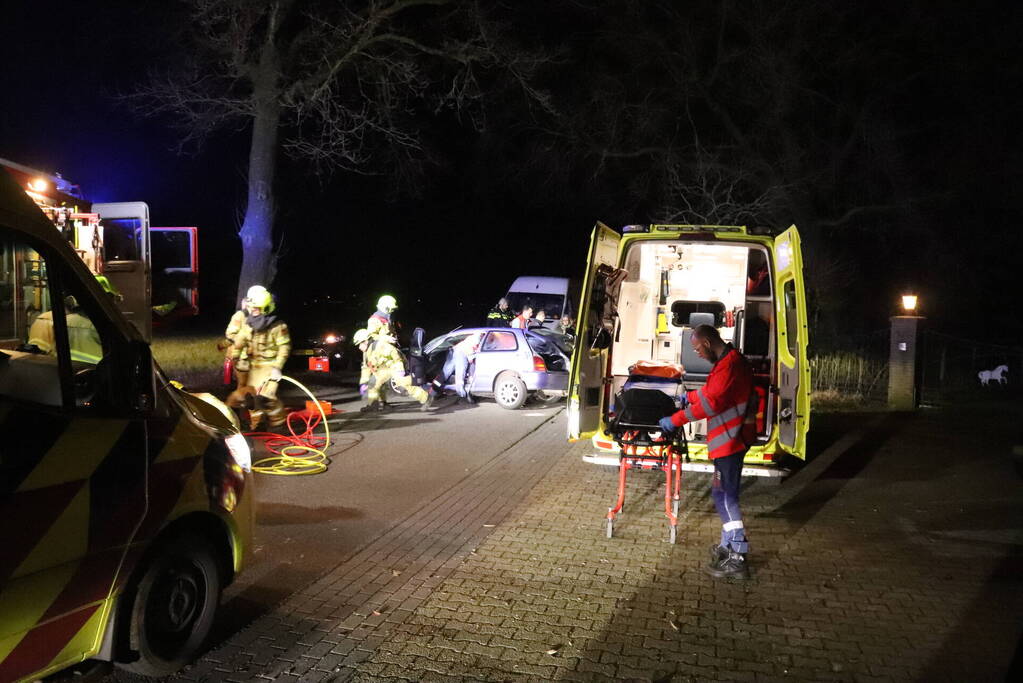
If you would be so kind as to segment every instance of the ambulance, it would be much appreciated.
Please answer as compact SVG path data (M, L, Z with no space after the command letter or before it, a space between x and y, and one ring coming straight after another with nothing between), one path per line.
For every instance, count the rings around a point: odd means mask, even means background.
M799 233L795 226L779 232L736 226L679 225L631 225L618 232L599 222L593 231L582 295L569 385L568 430L569 440L590 439L595 449L583 459L599 464L618 466L618 449L608 430L615 411L615 397L630 379L630 368L640 361L682 365L682 385L667 391L676 397L705 383L712 365L695 354L690 341L695 326L708 323L746 356L754 369L754 387L758 400L756 440L746 456L745 475L781 476L775 464L783 452L805 460L810 411L810 371L807 356L808 331ZM690 459L682 469L709 471L706 419L685 426Z
M149 346L59 228L8 174L0 172L0 520L0 681L30 681L88 658L109 660L139 674L156 676L172 673L195 658L209 634L222 590L244 567L252 545L254 497L249 447L224 405L176 389L152 360Z

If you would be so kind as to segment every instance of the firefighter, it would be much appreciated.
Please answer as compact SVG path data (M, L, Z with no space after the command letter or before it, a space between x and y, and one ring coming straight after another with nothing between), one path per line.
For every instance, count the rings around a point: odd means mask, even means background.
M492 327L509 327L514 315L510 309L509 304L506 298L502 297L494 307L489 311L486 321L487 326Z
M513 319L510 324L510 327L524 330L529 329L530 320L533 315L533 310L532 306L527 304L523 308L520 314Z
M432 406L434 395L433 391L428 391L414 384L411 377L406 371L403 357L395 345L394 337L379 334L375 337L369 335L368 330L359 330L355 338L361 340L359 347L362 351L366 370L360 378L360 385L367 385L366 404L361 410L365 412L382 409L382 394L386 386L391 383L404 390L407 395L419 402L422 410L427 410Z
M669 433L689 422L707 418L707 444L709 456L714 467L711 495L723 524L720 543L711 548L711 561L705 572L716 578L750 578L747 562L748 543L739 506L739 495L743 461L753 436L747 410L753 387L752 369L743 355L730 344L725 343L712 325L698 325L692 333L691 344L697 355L714 364L705 385L686 394L685 408L660 420L660 428ZM755 433L755 418L752 431Z
M224 339L217 343L217 347L218 351L225 352L225 374L224 383L229 385L232 374L237 375L237 370L234 366L231 349L234 344L236 338L241 330L249 311L249 300L247 295L242 299L240 308L231 317L224 333ZM239 382L237 386L242 387L243 383Z
M366 329L370 337L385 336L397 337L394 325L391 316L393 312L397 307L396 299L390 295L384 295L379 298L376 311L369 317Z
M291 349L290 333L285 322L274 315L275 307L271 293L264 286L256 285L248 290L245 302L246 315L240 328L234 336L229 354L234 364L239 388L228 397L228 404L236 408L251 401L250 418L250 429L256 429L265 415L272 427L279 427L284 423L286 417L283 405L277 397L278 386L282 376L282 371Z
M74 296L70 295L64 298L65 310L65 318L72 360L97 365L103 356L102 344L97 331L90 319L83 314ZM30 327L28 344L36 346L42 353L51 354L55 353L55 340L53 326L52 311L46 311L38 316ZM97 275L96 280L104 291L112 298L120 300L122 297L105 276Z

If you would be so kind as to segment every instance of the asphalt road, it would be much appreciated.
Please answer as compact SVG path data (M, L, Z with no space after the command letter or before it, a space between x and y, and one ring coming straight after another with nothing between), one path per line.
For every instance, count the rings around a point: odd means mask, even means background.
M299 588L349 557L353 552L440 495L561 411L564 403L548 406L529 404L517 411L508 411L485 399L473 405L458 402L454 397L439 399L433 411L421 412L418 403L395 397L386 413L361 414L353 385L310 383L311 391L344 412L331 416L328 424L331 430L330 467L322 474L307 476L257 476L257 532L254 562L226 593L216 639L228 636Z
M504 410L489 399L470 405L450 397L439 399L431 412L420 412L418 404L396 396L386 413L361 413L354 378L306 374L296 375L319 399L331 401L338 412L329 418L331 464L325 473L307 476L256 475L257 529L253 561L225 593L210 646L216 646L295 592L353 555L358 549L440 496L552 418L562 419L563 402L550 406L531 403L516 411ZM132 681L145 680L100 665L62 673L47 680ZM304 398L298 390L290 389L282 394L289 405L300 406Z

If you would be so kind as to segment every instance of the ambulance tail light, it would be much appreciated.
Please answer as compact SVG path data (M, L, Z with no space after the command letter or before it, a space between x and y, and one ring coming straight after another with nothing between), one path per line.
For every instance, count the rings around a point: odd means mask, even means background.
M546 372L547 368L545 362L542 357L538 355L533 355L533 367L534 371L541 372Z
M243 435L239 433L235 433L225 438L225 443L235 463L245 471L250 473L252 466L251 455L251 451L247 441Z

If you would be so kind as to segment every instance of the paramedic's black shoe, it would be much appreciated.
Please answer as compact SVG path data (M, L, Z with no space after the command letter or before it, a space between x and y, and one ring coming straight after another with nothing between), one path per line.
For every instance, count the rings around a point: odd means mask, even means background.
M727 556L723 557L720 561L714 562L705 567L705 572L715 578L748 580L750 576L745 554L729 551Z
M374 403L372 404L367 404L360 408L360 412L367 413L371 412L375 412L381 409L378 403Z
M729 551L727 547L717 544L713 544L710 548L710 553L711 565L719 563L728 555Z

